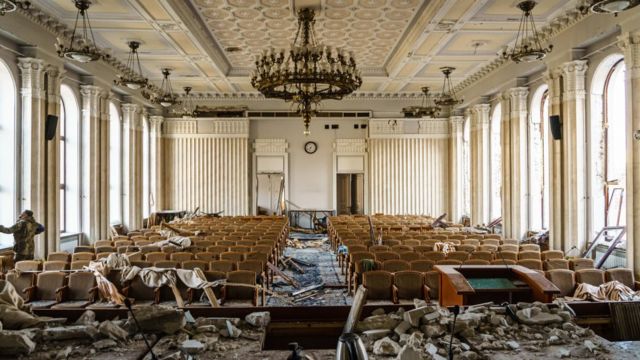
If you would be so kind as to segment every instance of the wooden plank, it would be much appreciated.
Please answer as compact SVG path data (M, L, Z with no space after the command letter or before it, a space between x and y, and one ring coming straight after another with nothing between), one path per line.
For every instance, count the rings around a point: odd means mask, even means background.
M315 285L313 285L309 286L294 292L292 292L291 296L297 296L304 293L309 291L323 288L326 285L323 283Z
M271 263L267 263L267 266L272 272L281 277L287 282L296 288L300 287L299 283L285 274L279 269Z
M360 285L357 290L353 298L353 302L342 333L351 333L354 331L361 314L364 305L366 301L366 297L368 290L364 286Z
M178 309L179 308L184 308L185 304L184 305L184 301L176 284L173 284L169 285L170 288L171 289L176 301Z
M220 307L218 300L213 291L210 287L206 287L208 288L204 288L204 292L213 307ZM205 276L201 269L199 268L194 268L194 273L201 279L205 281L207 281Z

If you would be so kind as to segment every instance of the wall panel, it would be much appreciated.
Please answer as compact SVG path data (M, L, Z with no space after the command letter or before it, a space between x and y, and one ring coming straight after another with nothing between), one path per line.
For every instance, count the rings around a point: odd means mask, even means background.
M218 120L214 119L180 120L167 120L164 130L164 156L165 176L164 203L166 209L192 210L199 206L201 211L208 212L224 211L224 215L247 215L249 202L248 190L248 120Z

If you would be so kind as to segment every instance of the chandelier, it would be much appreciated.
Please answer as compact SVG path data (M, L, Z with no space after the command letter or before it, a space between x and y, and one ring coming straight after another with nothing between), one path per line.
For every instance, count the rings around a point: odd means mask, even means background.
M0 0L0 16L4 16L7 13L13 12L17 10L18 7L22 8L20 9L26 10L30 8L32 4L28 1L18 0Z
M591 0L589 2L591 11L595 13L612 13L616 15L620 12L627 10L640 5L640 0Z
M441 110L440 107L434 104L433 99L429 91L429 87L422 87L421 89L423 94L421 106L412 106L403 108L402 111L406 117L421 117L426 116L434 118L438 115Z
M256 67L251 79L251 85L268 98L277 98L292 102L297 108L297 112L302 115L305 127L304 134L310 135L309 127L311 116L317 112L317 108L320 102L327 99L339 100L361 87L362 80L352 53L348 55L342 50L335 50L317 43L314 28L315 22L313 9L306 8L298 10L298 27L294 41L287 55L285 49L265 51L255 62Z
M437 96L434 101L436 105L441 106L452 106L460 104L463 102L463 99L458 99L453 88L450 77L451 73L456 69L453 67L442 67L440 69L445 76L443 86L442 93Z
M520 23L514 46L511 51L505 50L502 55L504 59L510 59L517 63L523 62L529 62L542 59L553 50L553 45L544 48L541 43L531 11L538 4L534 1L522 1L517 5L523 12Z
M183 96L182 107L180 111L175 111L183 117L196 117L197 115L196 107L194 104L193 97L191 94L192 87L187 86L183 88L185 95Z
M88 10L91 4L90 0L74 0L75 6L78 10L72 35L67 48L58 38L56 45L58 55L78 62L85 63L97 60L102 56L96 44L89 19ZM81 29L82 34L77 35L78 26L81 20Z
M177 99L177 95L173 93L172 87L169 78L170 73L172 69L166 68L162 69L163 78L161 86L159 90L150 92L144 91L142 93L143 97L150 100L152 102L160 105L167 108L181 103Z
M121 75L117 75L118 79L114 80L114 83L119 86L125 86L131 89L135 90L148 86L148 79L144 78L141 67L137 49L140 47L140 43L136 41L130 41L128 45L130 49L126 65L126 69Z

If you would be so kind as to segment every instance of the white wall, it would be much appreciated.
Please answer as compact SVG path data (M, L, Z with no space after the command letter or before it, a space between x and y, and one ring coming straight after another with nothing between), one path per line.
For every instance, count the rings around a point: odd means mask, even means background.
M310 127L311 133L308 137L303 135L303 120L299 118L267 119L252 119L250 123L250 141L252 142L256 139L285 139L288 144L289 162L289 176L284 182L288 182L289 196L288 200L301 208L322 209L333 210L333 155L334 151L333 144L336 139L352 139L365 138L367 130L353 128L354 124L366 124L368 120L319 118L313 118ZM308 141L314 141L319 145L315 154L307 154L304 150L304 144ZM324 124L339 124L339 130L324 130ZM289 205L288 209L297 209L293 206Z

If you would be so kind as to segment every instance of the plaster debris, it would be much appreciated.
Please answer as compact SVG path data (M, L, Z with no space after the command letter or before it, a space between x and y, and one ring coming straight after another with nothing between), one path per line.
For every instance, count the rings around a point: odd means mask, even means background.
M373 353L376 355L396 355L400 352L401 348L399 344L387 337L379 340L374 343L373 348Z
M255 327L263 328L269 325L270 321L271 321L270 314L269 312L256 312L249 314L245 317L245 321L251 325Z

